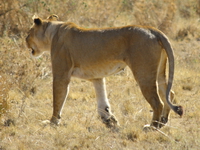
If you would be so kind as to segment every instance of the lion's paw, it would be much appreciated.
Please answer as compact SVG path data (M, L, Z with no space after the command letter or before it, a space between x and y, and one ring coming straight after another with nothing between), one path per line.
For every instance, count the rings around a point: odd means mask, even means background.
M50 121L52 123L50 124L59 125L60 123L61 121L62 120L55 117L53 115Z
M114 115L112 115L107 118L102 118L103 122L106 126L106 127L111 128L115 127L113 128L115 128L120 126L118 122L118 121Z

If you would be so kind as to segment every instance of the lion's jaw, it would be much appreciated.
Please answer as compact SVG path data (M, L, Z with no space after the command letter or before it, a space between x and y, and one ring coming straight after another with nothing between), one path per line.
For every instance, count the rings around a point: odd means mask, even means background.
M27 46L30 50L32 56L35 57L39 57L42 53L38 48L35 43L31 42L30 43L27 36L26 40L26 44Z
M44 28L40 27L42 28L36 30L32 29L30 31L26 39L26 44L29 49L31 49L31 55L34 57L38 57L42 55L44 51L50 51L51 47L51 42L49 41L51 41L48 36L49 34L45 32L47 31L42 31L43 34L41 34L41 30Z

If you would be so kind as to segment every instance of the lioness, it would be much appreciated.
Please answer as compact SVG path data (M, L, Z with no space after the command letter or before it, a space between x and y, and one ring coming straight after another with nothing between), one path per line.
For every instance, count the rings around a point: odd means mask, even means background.
M37 57L45 51L50 51L51 55L53 78L53 114L50 121L55 124L59 124L61 117L61 112L67 96L69 88L69 84L71 77L76 77L88 80L92 82L94 86L96 94L98 106L98 112L104 122L108 127L115 126L118 122L115 116L112 114L110 105L107 97L105 85L105 77L116 73L122 70L127 66L130 68L146 100L151 106L153 110L153 117L150 126L152 127L159 128L168 121L168 116L171 109L182 117L183 111L181 106L173 105L170 100L170 94L173 98L173 93L171 90L174 73L174 57L172 48L168 39L162 32L152 27L138 26L129 26L109 28L89 29L81 28L73 23L69 23L58 21L58 17L55 15L51 15L46 19L42 19L38 17L34 17L34 25L32 26L26 39L27 45L32 51L32 55ZM168 58L169 64L169 74L168 81L166 81L166 63Z

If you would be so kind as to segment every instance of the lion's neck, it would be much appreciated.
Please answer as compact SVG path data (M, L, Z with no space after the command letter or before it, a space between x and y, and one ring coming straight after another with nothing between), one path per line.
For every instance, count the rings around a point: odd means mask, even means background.
M49 43L51 43L55 34L58 32L56 32L58 29L58 24L61 24L63 22L55 22L57 23L52 23L49 25L48 26L46 30L45 35L48 39Z

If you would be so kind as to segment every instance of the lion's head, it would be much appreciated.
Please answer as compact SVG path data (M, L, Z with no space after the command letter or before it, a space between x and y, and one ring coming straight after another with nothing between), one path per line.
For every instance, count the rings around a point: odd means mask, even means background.
M51 45L48 37L46 31L50 22L58 20L58 16L54 15L52 15L47 18L48 19L42 20L41 18L33 16L34 23L30 29L26 38L27 47L31 49L31 53L34 57L38 57L39 56L45 51L49 51Z

